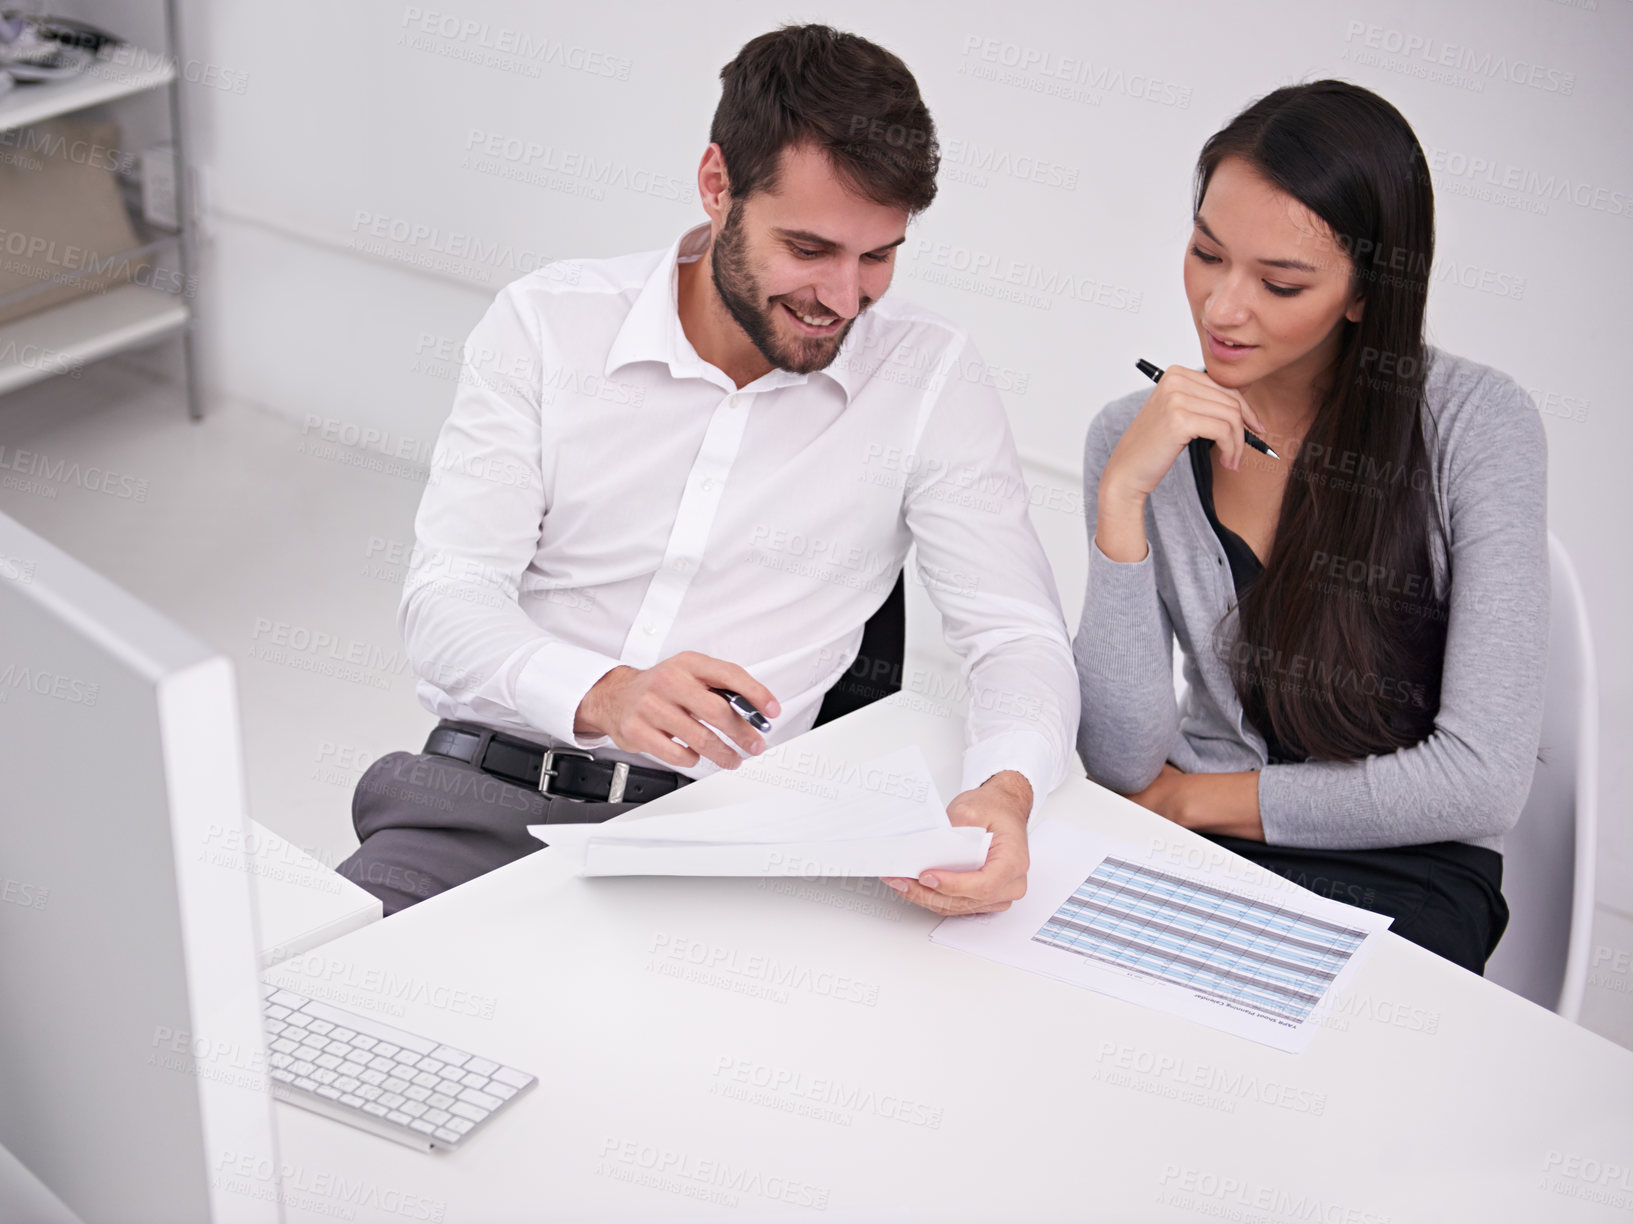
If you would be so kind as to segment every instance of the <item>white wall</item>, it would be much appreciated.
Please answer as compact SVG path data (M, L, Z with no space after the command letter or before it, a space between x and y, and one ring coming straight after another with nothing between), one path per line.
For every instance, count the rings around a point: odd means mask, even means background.
M1202 140L1249 100L1282 83L1335 75L1375 88L1403 109L1432 158L1440 213L1440 279L1430 299L1433 341L1513 373L1542 404L1550 443L1551 523L1578 561L1598 636L1604 706L1604 898L1633 908L1632 785L1619 747L1633 732L1633 643L1618 630L1629 595L1626 462L1633 431L1624 403L1624 281L1633 262L1633 159L1625 125L1632 110L1633 3L1628 0L1466 0L1437 4L1257 0L1245 7L1150 0L1145 4L840 2L781 11L744 3L563 5L487 0L259 5L242 0L190 0L191 105L212 199L204 312L209 375L217 391L302 420L306 414L389 431L393 445L429 445L448 406L452 383L426 361L460 340L497 287L545 258L658 248L701 215L692 186L723 64L745 40L781 20L824 20L882 41L914 69L941 128L945 155L940 200L911 232L894 289L965 321L991 361L1025 382L1006 402L1039 496L1034 518L1055 564L1071 624L1080 603L1085 542L1081 514L1050 506L1077 497L1083 428L1102 403L1141 384L1131 362L1195 358L1180 282L1190 169ZM504 165L540 181L504 179L468 162L473 131L545 146L549 154ZM969 260L1001 271L949 286L946 271ZM1037 285L1021 303L993 295L1007 274ZM1077 85L1045 75L1065 57L1082 65ZM915 611L917 643L933 647L935 625ZM373 238L375 225L418 233L407 241ZM1057 289L1065 281L1090 285L1081 301Z

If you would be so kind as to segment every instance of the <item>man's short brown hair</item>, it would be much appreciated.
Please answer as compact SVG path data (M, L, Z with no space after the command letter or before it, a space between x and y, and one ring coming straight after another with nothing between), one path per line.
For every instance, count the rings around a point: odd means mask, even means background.
M874 202L902 207L913 215L926 209L935 197L939 150L934 125L911 73L897 56L864 38L818 24L784 27L753 39L721 70L722 94L711 124L710 139L722 148L734 203L758 191L774 189L782 150L810 144L826 152L835 170L854 191Z

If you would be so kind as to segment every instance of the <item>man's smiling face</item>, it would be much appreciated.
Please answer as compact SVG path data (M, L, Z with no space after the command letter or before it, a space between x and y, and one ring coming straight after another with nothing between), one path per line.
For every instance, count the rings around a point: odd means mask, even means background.
M896 248L904 239L909 213L902 207L876 203L856 193L835 171L827 155L809 145L784 150L774 186L732 203L711 251L712 282L724 305L767 362L795 373L813 373L831 364L856 317L888 289L893 273Z

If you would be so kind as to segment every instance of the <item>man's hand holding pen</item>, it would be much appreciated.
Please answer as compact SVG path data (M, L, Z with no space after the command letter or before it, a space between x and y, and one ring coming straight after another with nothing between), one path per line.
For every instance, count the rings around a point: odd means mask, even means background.
M773 695L740 666L688 650L644 670L620 665L602 676L580 702L573 729L580 735L607 735L620 750L644 753L674 768L687 768L705 758L724 769L737 769L743 757L710 729L724 732L748 756L760 755L767 747L763 735L735 710L729 695L738 694L759 711L775 718L781 707Z

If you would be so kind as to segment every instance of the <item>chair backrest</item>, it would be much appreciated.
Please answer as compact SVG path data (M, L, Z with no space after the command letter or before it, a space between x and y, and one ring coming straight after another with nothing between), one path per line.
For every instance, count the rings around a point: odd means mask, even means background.
M900 690L905 646L905 571L899 572L894 586L882 604L866 622L857 657L825 695L813 726L819 726Z
M1594 899L1598 725L1597 672L1589 626L1575 570L1559 540L1550 532L1551 607L1541 744L1530 792L1517 825L1504 839L1503 893L1511 911L1511 922L1486 971L1486 977L1574 1022L1579 1011L1586 976Z

